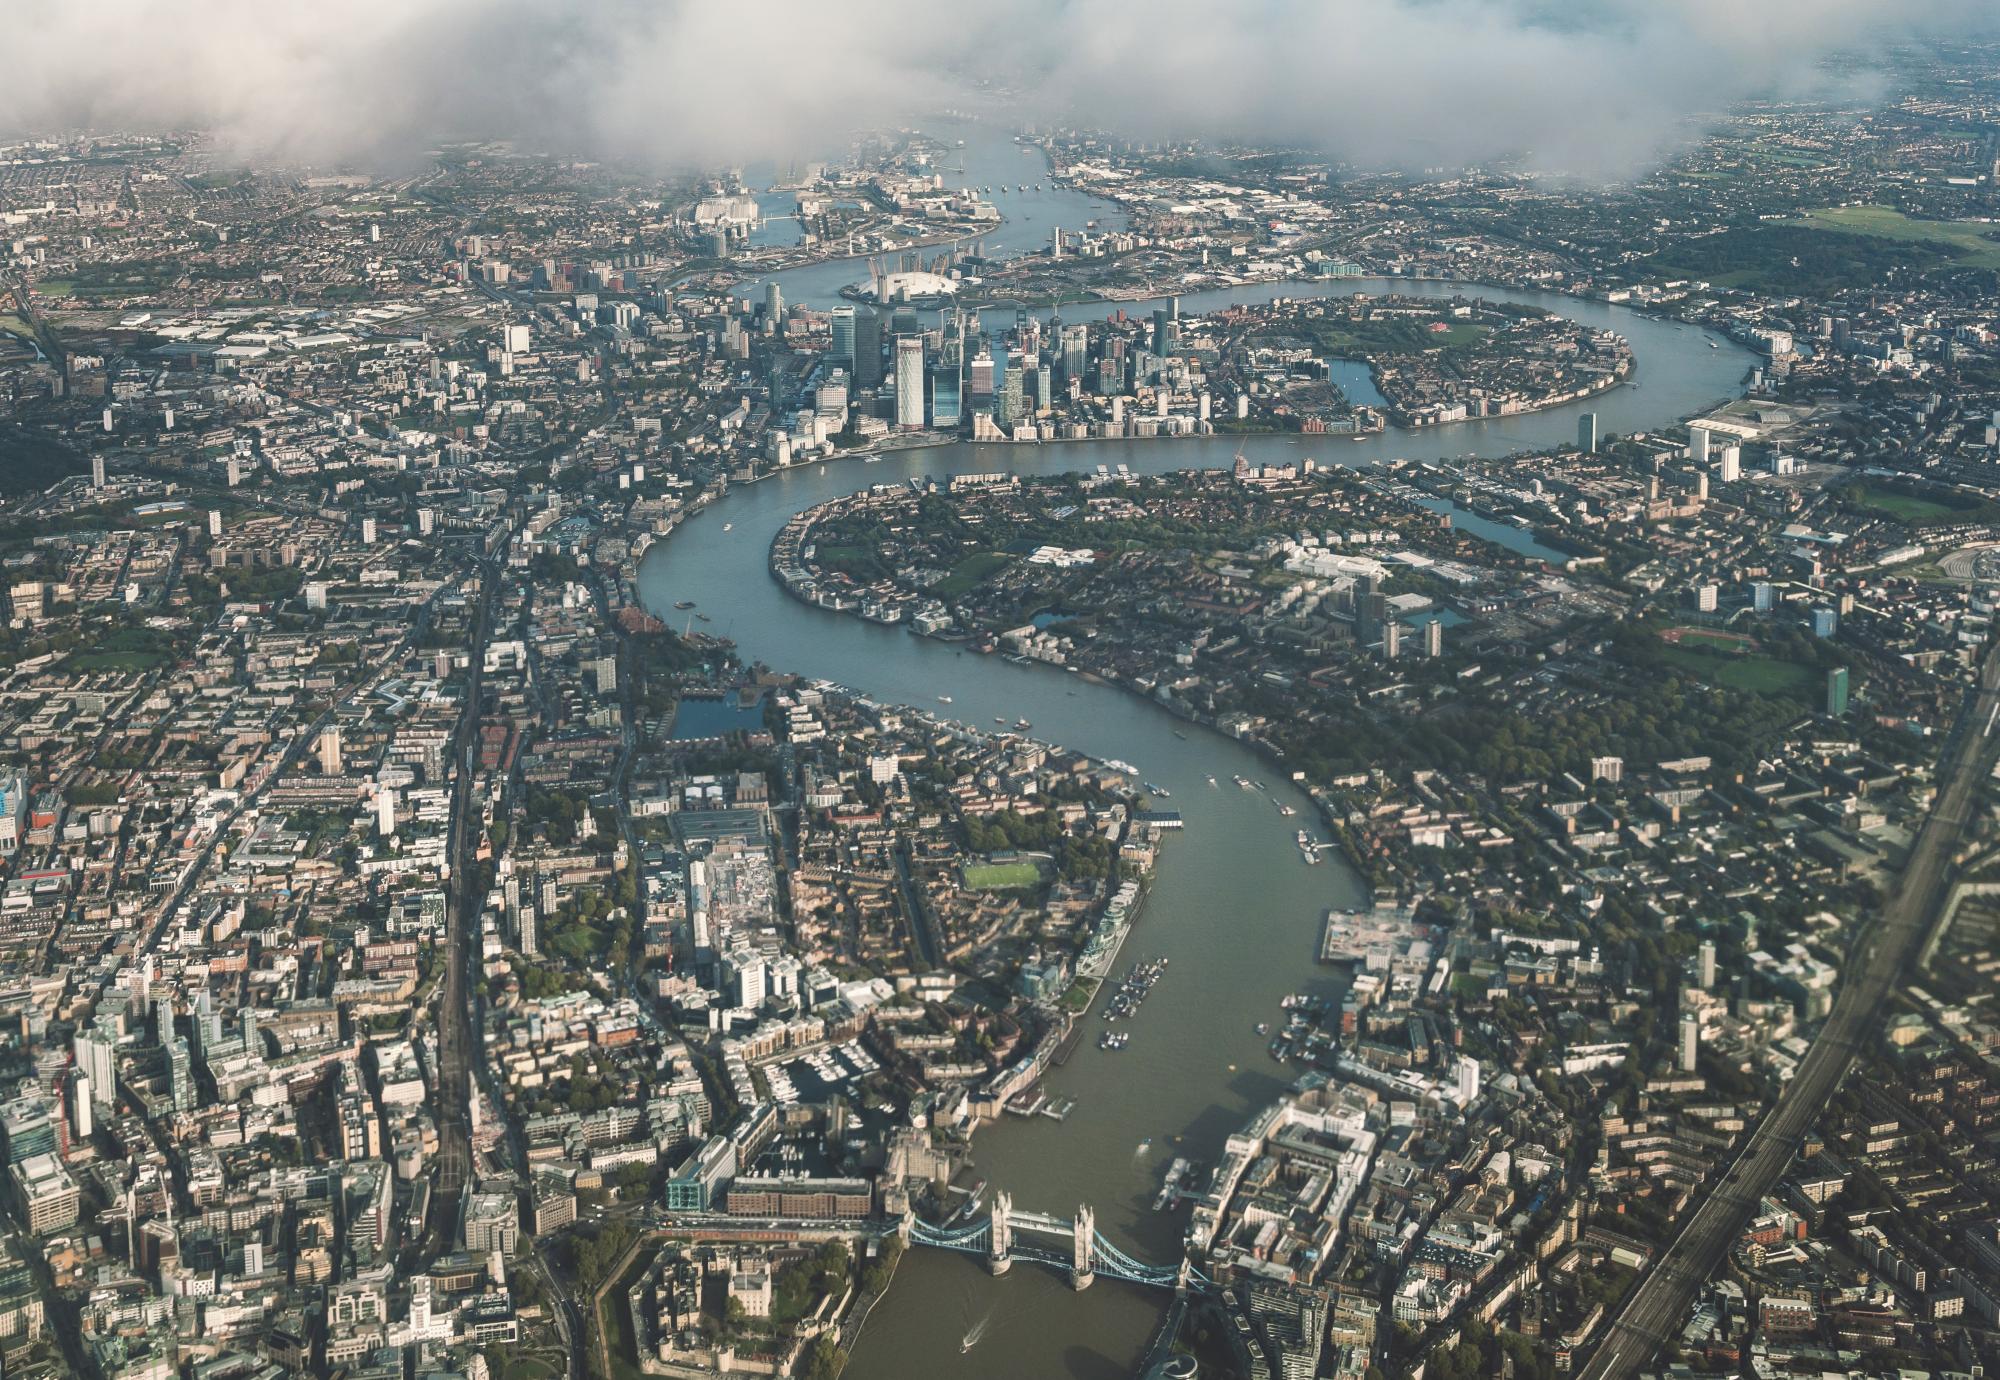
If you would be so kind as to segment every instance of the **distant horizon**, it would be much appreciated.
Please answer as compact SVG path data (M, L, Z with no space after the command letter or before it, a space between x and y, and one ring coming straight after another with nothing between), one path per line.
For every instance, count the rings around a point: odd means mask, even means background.
M202 130L243 165L411 171L436 147L501 139L541 153L654 172L706 170L760 160L835 155L863 129L991 99L984 72L1016 94L1015 122L1066 121L1146 140L1204 139L1294 145L1364 169L1418 170L1504 164L1596 182L1622 182L1674 155L1741 99L1879 100L1890 90L1885 49L1898 41L1990 37L1998 20L1967 0L1922 0L1888 15L1866 0L1803 0L1747 8L1709 0L1598 0L1554 12L1529 0L1394 0L1362 6L1287 0L1222 5L1165 0L1138 22L1100 6L1048 0L947 24L917 0L830 7L794 0L654 5L630 0L569 10L524 0L385 0L315 9L215 0L190 24L185 8L151 0L96 0L11 18L13 73L0 95L0 138L62 130Z

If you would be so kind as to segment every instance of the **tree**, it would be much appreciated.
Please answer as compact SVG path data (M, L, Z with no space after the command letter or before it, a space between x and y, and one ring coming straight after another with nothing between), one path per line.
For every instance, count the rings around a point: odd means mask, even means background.
M807 1380L836 1380L846 1364L847 1354L838 1347L832 1334L825 1334L816 1339L809 1353L806 1367L803 1373Z

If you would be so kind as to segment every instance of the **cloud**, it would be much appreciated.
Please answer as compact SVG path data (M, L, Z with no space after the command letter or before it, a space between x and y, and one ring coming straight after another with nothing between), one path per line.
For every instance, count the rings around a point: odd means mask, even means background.
M1088 0L1027 0L968 11L918 0L601 0L352 0L316 6L255 0L70 0L9 15L10 79L0 90L0 130L17 134L81 128L208 129L233 156L259 163L411 167L440 142L492 137L658 169L835 153L857 132L978 100L990 82L1021 95L1007 112L1023 120L1075 119L1140 136L1283 141L1367 166L1457 166L1509 157L1595 179L1629 175L1674 150L1730 104L1753 95L1826 90L1825 58L1914 35L1966 33L1981 10L1966 0L1704 0L1151 0L1135 7Z

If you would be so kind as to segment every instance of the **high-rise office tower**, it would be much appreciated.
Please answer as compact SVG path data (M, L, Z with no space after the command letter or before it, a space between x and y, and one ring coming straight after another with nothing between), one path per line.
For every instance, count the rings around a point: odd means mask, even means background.
M176 1035L166 1042L166 1048L171 1104L176 1111L192 1111L196 1106L196 1095L192 1067L192 1053L186 1038Z
M115 1106L115 1081L116 1075L115 1042L111 1035L99 1028L74 1036L72 1047L78 1070L90 1079L92 1099L100 1110L109 1111Z
M854 323L853 368L856 389L871 390L879 388L883 381L882 342L882 323L880 314L873 310L864 308L856 312Z
M854 364L856 344L856 309L852 306L835 306L830 313L831 344L829 352L830 360L844 361L851 371Z
M1072 379L1084 379L1087 370L1088 340L1087 328L1081 325L1064 326L1060 339L1061 360L1065 382Z
M1016 359L1009 359L1004 372L994 409L995 419L1003 425L1012 425L1023 417L1025 410L1023 370Z
M896 421L900 430L921 430L925 424L925 390L924 345L920 336L900 335L895 340Z
M961 385L958 368L942 364L931 373L931 422L933 427L943 429L957 427L962 419Z
M1577 446L1579 450L1588 453L1596 451L1598 442L1597 414L1593 412L1586 412L1578 415Z
M94 1110L92 1082L88 1074L79 1070L72 1075L68 1089L70 1126L73 1140L88 1140L94 1132Z

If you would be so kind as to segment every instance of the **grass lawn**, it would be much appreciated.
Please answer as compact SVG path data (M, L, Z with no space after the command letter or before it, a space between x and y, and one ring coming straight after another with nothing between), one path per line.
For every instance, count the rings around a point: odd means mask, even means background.
M1711 647L1727 653L1734 653L1746 649L1750 640L1739 634L1724 633L1694 628L1677 629L1677 640L1682 646L1689 645Z
M1961 512L1944 503L1872 485L1863 488L1861 492L1846 499L1850 506L1884 515L1906 522L1927 522L1961 516Z
M1490 327L1470 322L1447 321L1445 331L1432 331L1429 323L1400 318L1385 321L1341 321L1313 323L1311 333L1324 350L1336 356L1362 362L1383 354L1412 353L1467 345L1489 334Z
M145 671L167 664L171 658L161 653L133 651L129 652L89 652L76 654L70 658L68 665L75 670Z
M1815 228L1910 242L1941 244L1957 248L1963 255L1959 262L1968 266L2000 268L2000 242L1986 236L2000 231L2000 225L1969 221L1913 220L1897 210L1881 206L1848 206L1811 211L1797 223Z
M1684 644L1663 644L1661 652L1667 663L1714 685L1766 695L1810 698L1820 685L1820 676L1809 667L1750 652L1721 652Z
M1974 262L1962 245L1935 239L1893 238L1831 224L1793 220L1734 226L1672 245L1638 262L1642 273L1661 279L1701 279L1718 288L1747 287L1785 293L1879 286L1893 274L1924 272L1951 266L1971 266Z
M1041 880L1041 871L1035 863L1026 861L1003 863L967 864L964 869L965 885L974 890L996 890L1034 887Z
M931 589L930 593L941 599L950 599L966 592L983 582L1008 564L1011 558L1001 552L979 552L965 558L947 576Z
M518 1356L508 1361L500 1373L500 1380L548 1380L557 1374L556 1368L547 1361L531 1356Z

